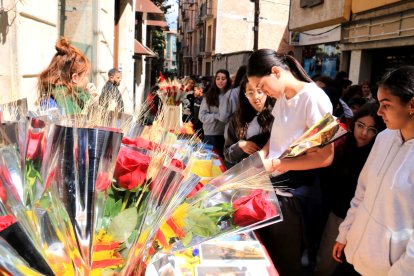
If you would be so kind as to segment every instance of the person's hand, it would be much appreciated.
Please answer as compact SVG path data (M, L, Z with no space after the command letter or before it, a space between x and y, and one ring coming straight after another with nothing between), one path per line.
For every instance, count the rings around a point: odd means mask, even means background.
M336 242L333 248L332 256L334 260L340 263L344 262L343 261L344 256L343 253L345 245L345 244L337 242Z
M86 91L94 97L98 96L98 93L96 88L94 84L92 83L88 83L86 87Z
M286 163L282 162L281 159L277 158L272 158L274 159L270 159L270 168L269 172L273 173L277 171L277 172L282 173L286 173L284 172L288 171L288 168L286 168Z
M254 143L255 142L241 140L241 141L238 142L239 147L247 154L252 154L256 152L261 149Z

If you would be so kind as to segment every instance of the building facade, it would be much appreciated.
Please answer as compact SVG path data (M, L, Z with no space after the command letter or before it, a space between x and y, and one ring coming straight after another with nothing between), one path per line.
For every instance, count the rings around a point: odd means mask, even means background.
M166 40L166 44L164 58L165 56L164 66L164 70L173 73L177 73L177 46L176 48L177 42L177 35L176 31L167 31L165 32L164 32Z
M179 1L178 31L177 42L179 75L213 75L217 69L226 69L235 74L237 69L247 61L247 57L253 49L255 30L254 17L255 5L252 1L244 0L196 0L190 1ZM289 15L289 0L269 0L267 1L259 1L259 22L257 28L259 48L270 48L285 53L289 51L287 22Z
M384 73L399 66L407 64L414 64L414 5L414 1L393 0L389 1L379 0L368 1L348 0L328 1L292 0L291 4L289 25L291 32L290 42L295 48L295 55L302 63L310 75L317 74L332 76L339 70L349 72L349 77L355 85L366 80L376 83Z

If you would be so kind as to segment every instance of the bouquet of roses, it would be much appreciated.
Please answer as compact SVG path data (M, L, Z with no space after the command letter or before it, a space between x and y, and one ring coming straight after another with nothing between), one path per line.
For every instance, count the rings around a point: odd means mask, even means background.
M169 252L183 249L222 235L238 232L249 231L281 220L282 218L277 199L260 157L258 154L253 154L220 176L214 179L204 186L197 185L198 192L191 192L192 196L180 202L178 206L174 206L173 212L165 216L156 233L156 238L152 244L151 251L156 252Z
M186 96L187 92L189 92L187 87L180 80L176 78L172 79L165 79L163 75L161 73L158 83L159 89L157 93L164 104L172 106L177 106L181 104L183 100Z
M116 262L111 257L106 260L101 258L102 254L96 256L93 263L93 269L114 269L119 270L128 263L124 258L131 248L133 243L142 232L142 226L148 217L154 217L156 213L162 213L162 206L166 205L174 196L173 187L177 188L184 177L182 171L185 166L175 155L177 148L173 146L176 139L167 138L174 134L165 132L150 141L140 137L132 138L124 137L122 146L117 159L114 175L105 210L103 222L100 226L100 233L104 240L117 243L113 248L124 256ZM156 143L163 141L163 145ZM154 137L154 133L148 135Z
M165 131L158 119L149 130L128 131L127 127L120 132L116 129L99 127L99 118L88 117L94 114L89 112L87 116L54 118L54 123L32 120L26 124L25 135L20 135L18 124L6 124L0 135L0 199L6 228L15 228L20 225L38 252L50 269L44 274L71 275L102 275L105 270L127 274L142 274L147 264L157 252L169 252L226 234L253 229L281 219L277 201L261 162L254 156L205 185L200 184L200 178L190 172L191 157L202 149L192 138L186 142L178 140L174 132ZM124 139L121 146L122 133L135 134ZM0 261L0 265L10 265L9 261ZM122 126L112 121L112 127ZM16 260L15 265L20 267L21 263ZM15 141L10 145L4 141ZM0 266L5 271L19 271L6 269ZM0 251L3 249L0 238ZM31 258L37 260L34 253Z

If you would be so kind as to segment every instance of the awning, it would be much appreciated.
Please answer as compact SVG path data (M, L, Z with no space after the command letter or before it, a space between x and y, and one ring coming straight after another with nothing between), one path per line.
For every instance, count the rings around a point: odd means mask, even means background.
M152 1L148 0L136 0L136 12L156 13L163 13L160 8L155 5Z
M146 23L146 25L151 26L167 27L167 23L165 21L153 20L147 20Z
M151 57L156 57L156 55L152 50L135 39L134 46L134 53L137 55L145 55Z

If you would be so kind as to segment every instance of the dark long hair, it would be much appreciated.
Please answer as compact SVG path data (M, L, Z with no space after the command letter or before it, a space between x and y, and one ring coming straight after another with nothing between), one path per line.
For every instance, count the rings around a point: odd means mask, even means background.
M239 87L241 82L246 74L247 69L246 65L243 65L238 68L234 81L232 85L232 89L233 88Z
M247 131L246 125L252 121L257 114L257 112L250 103L245 94L246 90L246 86L248 82L246 75L240 84L239 96L238 105L235 113L236 127L236 134L239 139L244 139ZM275 99L267 96L262 112L258 116L258 122L261 128L263 133L268 132L270 133L270 128L272 124L273 120L273 116L271 113L273 107L275 103Z
M389 90L392 95L396 96L400 99L402 103L408 103L414 96L414 66L403 66L390 72L384 75L378 84L378 86L383 88Z
M219 99L220 89L217 87L216 82L216 78L219 73L221 73L225 75L227 80L226 86L224 89L225 93L226 92L230 89L231 85L231 81L229 72L225 69L221 69L216 72L216 73L209 89L206 93L206 102L208 106L214 106L218 107L219 105Z
M355 122L359 119L366 116L370 116L374 119L375 125L375 127L378 131L379 132L385 129L385 125L383 120L377 113L379 107L378 103L366 103L358 109L358 110L354 115L351 121L350 126L351 131L353 131L354 130Z
M248 61L247 69L247 73L248 77L262 77L271 74L271 70L273 66L279 67L287 71L290 71L295 78L302 81L307 82L312 82L312 79L308 76L303 68L297 60L293 57L289 55L280 54L273 50L269 49L261 49L252 53Z
M353 132L354 131L355 123L360 118L368 116L372 117L374 120L375 127L377 130L379 132L385 129L385 125L381 117L377 113L379 107L378 103L367 103L360 107L354 115L351 121L350 126L350 131L345 137L342 143L339 143L335 148L335 158L340 155L348 161L343 162L346 164L350 162L355 162L354 158L356 153L355 149L357 142ZM366 157L368 156L369 152L372 147L376 139L372 139L370 143L364 146L364 148L369 151L366 153Z

